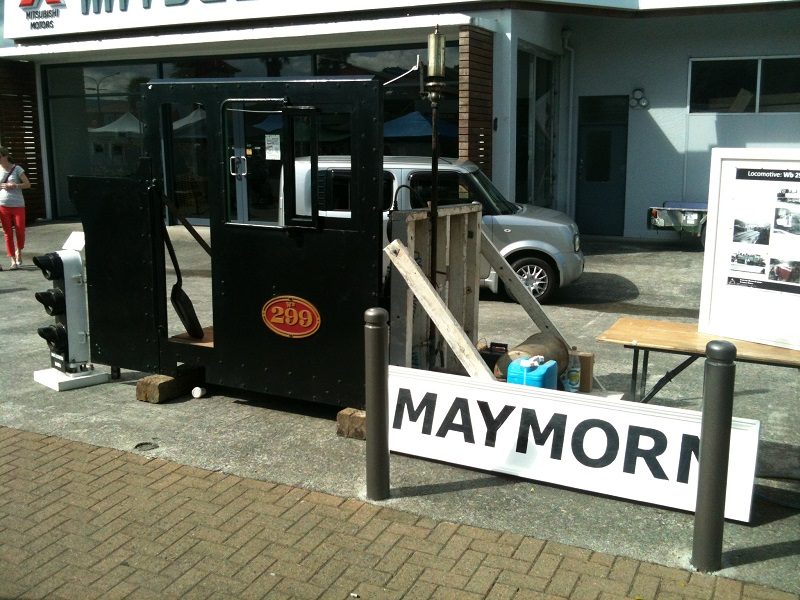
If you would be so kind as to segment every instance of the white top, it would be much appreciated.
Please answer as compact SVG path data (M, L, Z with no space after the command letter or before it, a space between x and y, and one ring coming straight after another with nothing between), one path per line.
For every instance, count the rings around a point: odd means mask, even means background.
M7 190L0 189L0 206L11 207L24 207L25 203L22 190L18 188ZM25 172L21 166L11 164L11 174L6 178L9 172L0 165L0 182L13 183L22 184L21 176Z

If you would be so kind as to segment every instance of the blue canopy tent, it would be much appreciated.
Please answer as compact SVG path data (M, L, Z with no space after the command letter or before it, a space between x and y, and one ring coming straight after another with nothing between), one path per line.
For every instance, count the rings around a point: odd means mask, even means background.
M280 131L282 127L282 114L270 114L262 121L254 125L254 127L261 129L268 133L272 133Z
M432 134L432 125L429 117L416 110L400 117L387 121L384 125L384 138L401 138L430 137ZM457 126L450 122L444 121L440 119L438 123L439 135L445 138L457 138L458 133Z

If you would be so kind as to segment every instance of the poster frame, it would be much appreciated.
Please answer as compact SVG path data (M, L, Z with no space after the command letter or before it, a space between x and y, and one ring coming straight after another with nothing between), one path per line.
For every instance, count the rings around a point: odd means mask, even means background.
M778 226L779 210L800 216L800 203L780 201L781 192L792 192L792 198L800 192L800 149L777 148L713 148L711 155L707 223L698 330L703 333L791 349L800 349L800 328L796 317L800 309L800 282L793 271L789 281L773 280L777 265L800 265L800 233L793 233ZM751 243L741 236L755 236L754 230L761 230L762 234ZM736 218L745 215L754 215L760 213L748 222L748 217Z

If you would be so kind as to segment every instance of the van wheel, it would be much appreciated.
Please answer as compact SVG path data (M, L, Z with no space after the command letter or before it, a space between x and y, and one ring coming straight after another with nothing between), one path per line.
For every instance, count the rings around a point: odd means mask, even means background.
M546 261L540 258L532 257L526 257L515 261L511 266L514 271L531 294L536 298L539 303L546 303L558 287L555 271L551 265Z

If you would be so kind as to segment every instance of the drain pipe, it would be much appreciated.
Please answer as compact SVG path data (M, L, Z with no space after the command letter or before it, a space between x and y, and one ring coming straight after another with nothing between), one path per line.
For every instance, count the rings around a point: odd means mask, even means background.
M574 178L575 180L574 165L574 144L573 140L574 130L574 103L573 99L574 87L574 50L569 44L572 33L570 29L565 28L561 30L562 43L562 47L565 53L569 53L568 84L568 91L567 95L568 105L567 162L566 171L567 175L566 180L566 188L567 196L566 201L568 212L574 219L575 215Z

